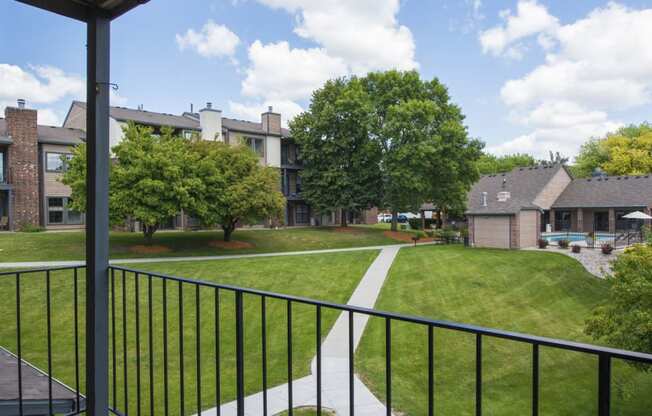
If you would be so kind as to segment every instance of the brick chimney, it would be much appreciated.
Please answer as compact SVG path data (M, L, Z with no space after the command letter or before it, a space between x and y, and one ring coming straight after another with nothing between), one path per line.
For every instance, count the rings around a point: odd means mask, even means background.
M38 159L37 124L37 111L25 108L25 100L18 100L18 107L5 107L5 114L7 133L11 138L13 142L8 148L7 160L8 164L8 183L13 185L11 204L13 213L10 225L11 229L17 229L26 224L39 225L39 182Z
M281 114L273 112L273 107L269 106L267 112L261 114L262 129L266 132L270 134L281 135Z

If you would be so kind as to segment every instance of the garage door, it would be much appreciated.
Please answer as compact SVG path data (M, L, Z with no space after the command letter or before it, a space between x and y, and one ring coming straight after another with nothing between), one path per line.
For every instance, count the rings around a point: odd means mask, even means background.
M476 216L474 219L474 244L478 247L510 248L510 242L509 227L510 225L509 216L492 216L482 217Z

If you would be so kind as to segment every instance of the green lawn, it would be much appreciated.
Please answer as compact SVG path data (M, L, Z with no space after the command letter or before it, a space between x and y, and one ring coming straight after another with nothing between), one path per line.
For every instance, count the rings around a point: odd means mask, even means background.
M148 264L133 266L140 269L308 297L341 303L345 303L360 279L377 254L376 250L330 254L213 261ZM52 272L51 282L52 294L53 375L74 387L73 282L71 272ZM24 357L40 367L46 369L45 275L25 275L21 284L22 316L22 343ZM214 306L214 288L205 288L200 291L201 376L202 408L209 408L215 405ZM267 299L267 314L269 387L287 382L286 301ZM196 332L195 287L186 284L183 289L185 393L185 414L196 412ZM247 394L261 391L260 298L245 294L245 377ZM227 402L235 398L235 376L234 295L222 290L220 302L222 401ZM309 374L309 361L315 352L315 309L296 304L293 308L293 377L298 378ZM168 315L169 393L171 414L178 414L180 396L178 286L171 282L167 285L168 299ZM163 327L162 282L154 279L152 283L154 343L154 414L163 414ZM136 380L136 299L133 275L128 275L126 280L128 377L129 383L129 412L136 414L137 399ZM141 399L143 414L149 414L149 379L147 278L140 280L140 336L142 395ZM13 278L0 277L0 295L5 301L0 303L0 315L3 323L0 327L0 344L15 351L15 282ZM115 277L117 338L116 354L118 406L124 411L122 324L122 277L119 272ZM323 337L327 334L337 315L335 311L323 310ZM80 272L79 282L80 311L83 311L84 278ZM82 332L84 327L82 318L79 325Z
M560 254L519 251L468 249L456 246L425 246L400 252L376 305L378 309L591 343L592 339L583 334L584 322L593 308L606 298L607 283L591 276L575 261ZM597 359L577 353L564 352L542 347L540 369L540 410L542 415L597 415ZM483 410L486 415L522 415L531 413L531 346L483 337ZM437 329L435 333L435 415L474 415L475 379L475 335ZM392 326L393 388L393 407L409 415L427 415L427 332L425 327L396 323ZM649 415L652 408L652 374L643 375L621 362L614 362L612 408L616 415ZM372 318L357 354L357 368L378 396L384 399L385 385L385 322Z
M383 230L370 228L352 227L345 231L332 227L313 227L275 230L239 230L234 233L233 240L246 243L249 247L225 248L219 246L222 236L221 231L207 232L157 232L152 243L153 250L144 246L143 234L137 233L112 232L110 239L110 252L112 258L127 258L218 255L226 254L274 252L395 244L398 242L384 235ZM73 260L84 259L84 233L80 231L70 232L21 233L0 233L0 262L21 261Z

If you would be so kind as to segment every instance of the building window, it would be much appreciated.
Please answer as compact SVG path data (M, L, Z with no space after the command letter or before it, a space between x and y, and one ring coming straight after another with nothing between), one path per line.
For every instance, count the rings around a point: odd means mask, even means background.
M249 137L245 137L245 144L252 150L261 158L263 158L265 154L264 151L264 139L260 138Z
M555 231L570 231L571 227L571 211L555 211Z
M83 223L83 219L81 213L72 209L69 207L71 202L70 198L62 197L47 197L48 225L78 225Z
M46 152L46 171L51 172L64 172L67 168L68 161L72 160L72 154L51 152Z
M5 183L6 179L5 170L5 151L4 149L0 149L0 183Z
M295 206L295 218L296 224L308 224L309 222L309 209L307 205L303 204L300 204Z

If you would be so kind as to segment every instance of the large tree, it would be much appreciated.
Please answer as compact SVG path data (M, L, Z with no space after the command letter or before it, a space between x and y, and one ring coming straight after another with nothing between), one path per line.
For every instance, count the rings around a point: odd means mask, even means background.
M459 107L451 103L447 88L436 79L424 82L416 71L388 71L368 74L362 81L371 103L371 108L369 133L373 140L377 141L382 153L381 169L384 191L384 205L393 212L392 229L396 231L397 213L403 210L416 210L425 201L441 202L449 206L462 207L465 203L467 190L478 177L476 163L483 145L478 140L470 139L463 123L464 117ZM446 194L446 189L455 191Z
M128 219L139 221L145 238L149 243L161 224L177 214L192 202L192 191L198 181L191 174L186 143L182 138L174 136L171 129L163 128L161 135L154 135L151 128L130 123L123 128L124 136L121 142L112 149L114 157L110 172L110 215L113 223L120 223ZM62 178L62 182L70 186L72 190L73 208L82 212L86 211L86 164L85 145L77 147L67 170Z
M200 220L204 225L211 226L219 225L223 230L224 241L230 241L237 224L254 224L263 220L279 218L286 202L279 188L280 180L278 169L261 166L257 155L248 148L240 145L232 146L218 142L194 140L190 145L192 176L199 179L191 191L192 202L188 207L189 213Z
M576 159L573 171L577 176L584 177L590 176L598 170L609 175L638 175L652 173L652 126L646 122L642 124L623 127L614 133L608 134L605 138L592 139L583 145Z
M356 211L377 205L381 202L382 180L380 173L380 147L369 136L369 115L371 111L368 98L359 79L354 77L349 79L343 78L329 81L321 88L313 93L312 100L308 110L295 118L290 125L292 136L300 147L304 169L301 173L302 195L318 212L326 212L342 209L342 225L346 226L347 211Z
M535 166L537 163L536 159L531 155L523 153L518 153L507 155L498 156L488 153L483 153L480 157L477 163L480 174L494 174L508 172L517 167L526 167Z

